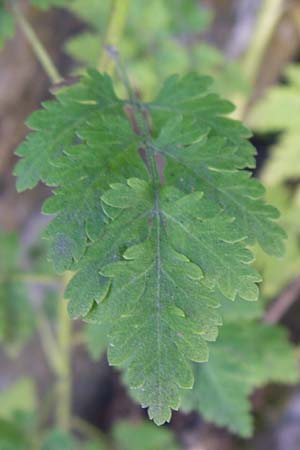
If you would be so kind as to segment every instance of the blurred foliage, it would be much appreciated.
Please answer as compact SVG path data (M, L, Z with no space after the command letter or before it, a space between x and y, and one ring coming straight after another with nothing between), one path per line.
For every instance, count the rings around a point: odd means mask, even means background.
M14 22L13 18L11 14L7 9L4 0L0 0L0 51L3 46L6 39L12 37L14 33Z
M14 421L9 421L0 419L0 446L1 450L27 450L32 449L31 441L22 422L20 422L20 417L16 417Z
M266 133L278 130L281 134L276 144L271 150L270 158L266 162L262 172L261 177L265 184L269 186L281 185L287 181L300 181L300 160L299 156L300 152L300 65L291 65L286 70L284 74L284 83L268 90L264 98L253 108L250 121L250 125L257 131L261 133Z
M143 0L133 0L130 4L128 19L123 37L118 49L127 66L131 79L138 92L145 98L151 97L156 89L159 82L171 73L183 73L192 70L207 74L213 75L215 79L214 89L227 96L237 92L247 93L248 88L247 83L243 78L237 64L231 61L227 61L219 50L211 45L203 42L202 35L209 25L212 17L210 11L200 6L199 2L192 0L176 0L174 5L174 0L154 0L150 2ZM107 20L109 16L109 0L99 2L92 0L74 0L69 7L75 14L86 22L88 29L84 32L70 39L66 46L68 52L85 67L98 67L101 53L105 50L101 47L105 41L105 33Z
M72 0L30 0L30 3L42 9L46 9L52 6L63 7L67 5L69 2L70 4Z
M85 343L90 354L92 358L96 360L100 358L106 350L107 346L107 331L104 326L95 324L86 324L84 328Z
M238 297L234 302L230 301L227 299L222 299L221 306L221 315L224 322L232 322L242 320L250 320L260 318L263 312L263 304L259 301L252 302L246 301Z
M33 309L28 298L28 294L24 283L19 279L18 274L20 271L20 249L17 237L14 233L6 233L0 230L0 342L6 345L3 347L11 354L16 354L32 334L34 329Z
M125 450L179 450L170 431L165 428L159 429L150 423L142 422L133 423L125 421L115 423L109 439L105 437L92 440L84 443L76 439L72 436L58 429L54 429L47 434L41 450L110 450L112 449Z
M31 378L21 378L16 382L10 384L6 389L0 390L0 418L9 420L13 419L15 413L25 413L29 411L34 411L37 405L36 400L37 402L34 383Z
M36 430L36 424L35 409L37 405L34 384L32 380L27 378L20 378L12 383L4 389L0 390L0 446L1 450L35 450Z
M267 198L280 210L281 214L280 221L287 234L286 249L283 257L277 259L271 258L256 247L257 262L257 266L262 274L264 280L261 287L261 291L266 301L274 298L290 281L299 276L300 258L300 229L299 225L300 211L300 190L294 195L284 184L267 188Z
M259 323L240 321L228 323L222 327L219 338L211 347L209 363L194 366L195 376L195 384L193 390L187 392L183 401L183 409L197 410L208 420L227 427L233 432L245 437L250 436L253 431L253 426L249 396L254 389L262 386L268 382L296 383L298 375L292 347L289 343L283 330L276 326L263 325Z
M35 394L32 379L19 379L11 385L4 391L0 391L0 446L1 450L110 450L114 448L121 450L178 450L171 432L165 428L158 429L154 425L143 422L132 423L125 421L119 422L115 424L110 436L102 435L97 429L87 425L83 430L75 428L77 436L57 428L44 431L39 430L36 412ZM78 435L84 430L84 435L79 440Z
M258 261L258 266L264 277L264 282L262 286L262 293L268 299L273 297L291 280L299 275L300 259L300 229L299 225L300 211L300 190L299 186L300 176L300 72L300 65L289 65L284 74L284 83L270 88L262 100L257 103L252 110L249 122L255 131L262 133L281 132L278 141L271 148L260 175L267 189L267 197L281 212L280 221L287 233L286 250L284 257L278 260L272 259L257 249Z

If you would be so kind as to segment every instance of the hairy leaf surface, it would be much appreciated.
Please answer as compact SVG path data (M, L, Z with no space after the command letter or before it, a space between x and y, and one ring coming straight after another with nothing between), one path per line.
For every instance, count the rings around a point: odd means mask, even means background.
M43 110L33 113L28 122L29 126L39 132L29 134L28 138L16 152L21 156L26 156L17 163L14 173L18 176L17 187L19 191L34 187L39 180L57 188L53 197L47 200L43 207L43 212L49 214L57 214L45 234L51 240L50 257L59 273L72 267L73 260L77 261L83 254L87 244L87 239L92 240L99 236L104 220L100 199L103 189L107 189L108 183L113 176L116 180L129 175L141 174L146 170L140 159L136 158L137 148L137 141L123 113L121 100L117 99L108 76L99 74L91 70L80 84L62 91L57 96L58 101L45 102Z
M17 152L23 157L16 168L19 189L33 186L40 180L53 187L54 195L44 204L44 212L55 215L45 234L51 243L50 256L59 272L69 268L76 272L66 290L71 318L82 317L108 328L109 363L125 368L126 381L143 407L149 407L149 414L158 425L170 420L171 410L179 407L182 388L191 388L194 380L191 361L202 362L208 359L207 341L215 340L222 316L215 310L226 300L252 301L257 299L260 276L252 266L253 256L247 246L256 240L271 253L280 253L284 234L273 220L277 215L276 209L265 205L262 199L263 189L243 169L254 165L254 149L245 139L250 134L241 124L222 116L232 110L232 105L210 91L211 79L192 74L182 78L170 77L153 103L144 104L135 99L121 100L115 94L109 77L91 70L78 85L62 90L58 95L58 101L46 102L43 110L34 114L29 123L35 130Z
M215 339L220 319L214 310L219 304L218 296L211 288L216 284L230 298L234 299L237 293L249 300L257 299L257 288L255 282L261 279L248 263L252 261L252 255L241 245L239 236L230 229L225 216L217 210L198 193L183 196L175 189L162 189L155 201L151 200L151 186L140 180L132 179L127 186L116 184L102 198L103 202L112 208L126 210L136 204L136 195L145 194L142 203L144 210L142 220L148 229L146 242L128 248L123 256L125 260L102 267L104 258L97 249L97 268L106 278L112 278L112 284L107 298L91 311L88 319L102 323L111 323L109 353L109 360L112 364L127 367L127 382L143 406L149 407L149 414L159 425L170 419L171 409L178 409L180 400L180 388L192 388L193 380L189 360L201 362L208 360L208 351L205 341ZM176 359L176 367L171 370Z
M250 178L250 173L239 169L254 167L253 157L255 153L253 148L245 138L250 136L249 132L240 123L228 118L223 118L222 114L230 112L233 108L230 103L222 100L216 95L209 92L210 79L200 78L194 74L180 78L175 76L168 78L162 89L153 103L148 106L161 126L160 134L154 144L157 148L157 152L163 154L167 159L166 178L180 185L185 189L194 189L203 191L212 201L216 202L231 216L236 218L236 223L251 245L257 240L267 253L281 255L283 251L283 239L285 235L282 230L274 221L279 215L276 209L268 205L261 199L264 190L257 180ZM195 143L195 137L191 131L195 128L202 131L202 138Z

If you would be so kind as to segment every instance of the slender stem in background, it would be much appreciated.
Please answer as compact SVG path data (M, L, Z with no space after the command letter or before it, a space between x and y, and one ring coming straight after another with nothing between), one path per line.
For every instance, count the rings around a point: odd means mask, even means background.
M23 32L30 44L35 55L40 63L47 74L52 84L58 84L63 81L63 77L59 73L48 53L30 24L15 1L12 1L12 7L15 17Z
M104 39L104 47L99 64L99 70L107 73L111 75L113 74L114 66L114 60L110 57L105 48L117 48L122 35L126 20L129 7L129 0L112 0L111 12L106 33Z
M72 385L71 362L72 339L71 338L71 322L67 310L67 302L64 297L64 291L71 277L71 272L66 272L63 279L64 281L58 305L57 320L57 330L58 346L61 356L61 363L59 369L56 374L57 378L57 424L64 430L69 431L71 424L71 395Z
M300 37L300 4L298 3L294 3L292 8L291 9L292 14L292 18L296 27L298 33L299 39Z
M241 62L241 69L249 83L251 88L250 97L252 95L258 73L266 50L282 12L283 2L282 0L263 0L254 31L251 42L243 59ZM242 120L244 117L249 100L250 99L244 96L239 96L232 101L236 105L236 109L233 116Z
M49 323L42 310L37 310L36 314L37 316L37 326L43 351L50 368L52 369L55 374L59 373L61 365L62 356L56 340Z
M300 297L300 278L296 277L279 295L268 307L265 313L264 317L264 321L272 324L277 323L280 321L293 305Z
M253 84L257 75L258 70L271 37L278 20L282 12L283 3L282 0L264 0L262 3L261 9L258 17L253 37L245 57L242 63L242 68L247 76L251 84Z

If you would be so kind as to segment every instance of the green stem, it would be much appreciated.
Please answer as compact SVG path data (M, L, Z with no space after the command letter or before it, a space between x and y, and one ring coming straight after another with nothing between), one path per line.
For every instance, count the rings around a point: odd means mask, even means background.
M126 20L129 7L129 0L112 0L112 4L110 16L107 29L104 40L104 48L101 57L99 65L99 70L107 73L111 75L113 74L114 66L114 61L109 55L106 50L108 48L117 49L120 40L122 35Z
M282 11L282 0L264 0L257 21L253 38L251 42L243 62L242 63L242 67L250 82L253 85L255 81L259 67L262 61L265 52L278 20Z
M29 42L35 55L41 64L43 68L47 74L52 84L57 84L62 83L63 79L56 68L47 51L39 39L37 35L30 24L25 17L15 1L12 1L12 8L16 19Z
M50 368L52 369L55 374L59 373L62 362L62 356L56 340L52 331L49 323L42 310L37 310L37 326L43 351Z
M145 150L148 166L147 165L148 170L154 190L155 192L160 184L160 180L156 161L155 161L153 149L151 145L151 136L149 124L146 118L146 111L144 111L142 106L133 89L126 71L120 59L118 54L112 52L111 57L115 62L119 77L123 84L127 92L129 99L129 103L135 116L135 120L136 124L132 127L134 128L138 127L137 133L140 134L142 143Z
M263 0L250 45L241 63L241 68L247 79L251 88L250 98L252 95L253 91L260 67L265 53L279 18L282 12L282 8L283 0ZM244 96L240 96L233 100L236 106L236 110L234 116L238 118L243 119L245 115L246 109L250 99Z
M71 275L69 272L64 277L64 285L58 305L57 331L58 339L58 345L61 356L61 363L58 371L57 372L57 423L63 430L68 431L71 425L71 392L72 386L71 363L71 351L72 347L71 332L71 322L68 315L67 308L67 302L64 297L64 290L70 279Z

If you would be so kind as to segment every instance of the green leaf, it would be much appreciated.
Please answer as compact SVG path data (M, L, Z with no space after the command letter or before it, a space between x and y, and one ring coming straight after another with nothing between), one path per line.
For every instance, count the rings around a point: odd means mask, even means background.
M37 184L39 180L50 186L55 186L59 183L61 172L57 167L64 159L65 151L81 138L81 134L86 128L91 120L101 120L104 111L117 115L121 109L121 102L117 98L114 93L110 78L106 75L101 75L95 71L90 71L82 80L79 85L61 90L57 96L57 101L48 101L43 103L43 110L33 113L28 121L28 126L39 133L30 133L27 139L17 150L17 155L27 157L20 160L15 169L15 173L18 177L17 184L17 189L21 191L32 188Z
M175 442L174 438L169 430L165 428L158 429L154 426L146 422L138 423L132 423L123 421L116 424L113 430L113 436L118 448L125 450L175 450L179 449Z
M76 272L65 292L71 317L82 317L108 328L109 363L125 368L126 381L143 407L148 407L150 416L159 424L169 420L173 409L179 409L181 388L190 389L193 384L192 361L208 361L207 341L215 340L221 320L216 310L224 299L255 301L258 296L257 284L261 278L251 264L254 258L247 246L256 239L271 252L279 254L284 234L273 220L277 215L276 209L265 205L261 198L263 190L243 169L254 165L254 149L245 139L250 134L241 124L222 116L232 110L232 105L210 92L211 79L192 74L182 78L174 77L169 78L154 102L146 104L131 100L121 100L115 95L110 78L91 70L79 84L58 93L58 102L48 102L45 109L34 114L30 122L36 129L18 151L24 157L18 164L19 187L32 187L40 179L54 188L54 194L44 205L43 211L55 215L45 234L51 243L50 256L58 270L70 269Z
M201 193L193 193L182 197L178 190L162 189L161 204L156 198L154 210L149 193L152 189L144 182L132 178L126 186L118 184L101 197L107 206L125 210L136 203L136 198L142 190L146 194L142 200L144 210L143 219L148 225L148 239L141 244L128 248L124 254L124 260L101 268L101 274L113 279L108 298L98 304L90 314L88 319L103 323L111 323L110 342L108 356L111 364L127 367L127 382L143 406L149 407L149 414L158 425L170 419L170 410L179 408L179 388L191 388L194 383L188 360L207 361L208 352L205 340L215 339L220 319L214 310L219 304L217 294L209 289L216 285L229 298L234 299L238 291L244 299L253 300L257 299L257 288L255 282L260 280L259 275L247 264L252 261L252 256L240 242L241 238L232 231L231 221L202 198ZM103 258L98 249L97 253L99 272ZM172 370L172 364L176 359L178 368Z
M43 212L50 214L58 213L47 230L46 235L50 240L50 257L59 273L72 267L73 260L77 261L83 254L87 244L87 238L92 240L99 236L103 222L103 216L100 200L103 187L107 188L108 182L122 164L119 175L122 179L122 170L127 176L126 169L130 167L134 174L135 166L138 174L145 171L141 161L132 159L136 152L136 140L127 121L123 116L122 103L115 95L109 77L93 71L88 74L78 86L69 88L58 94L58 101L45 102L43 110L32 114L28 122L30 127L40 132L30 134L27 140L17 150L18 154L25 157L20 160L15 169L15 173L18 177L17 185L18 191L34 187L39 180L51 186L60 186L54 196L43 205ZM77 139L78 144L74 145Z
M183 401L183 408L189 410L196 410L203 414L204 418L221 426L226 426L233 432L246 437L251 436L253 425L250 413L251 407L249 396L254 389L270 382L295 383L298 377L292 346L288 343L284 331L276 326L270 326L252 322L236 323L230 323L224 326L218 341L212 345L210 359L208 363L194 366L195 382L193 390L186 392Z
M233 220L228 217L214 205L200 193L196 192L177 199L178 193L168 196L167 200L168 204L162 213L166 223L167 233L171 243L177 250L188 256L190 260L198 264L204 272L207 287L218 287L226 298L234 300L237 294L242 298L250 301L257 300L258 294L258 289L255 283L261 281L261 277L249 265L253 260L253 256L250 251L245 248L242 242L244 238L233 225Z
M166 169L166 178L169 182L176 183L185 189L199 189L209 198L220 205L228 215L235 218L236 225L247 239L249 244L253 244L257 240L266 252L277 256L283 253L283 239L286 235L274 221L278 216L277 209L265 204L262 198L264 190L257 180L250 178L250 173L239 169L254 167L253 155L255 151L248 142L243 139L249 135L247 130L238 122L219 116L232 110L229 102L220 101L218 96L209 93L210 80L194 74L181 78L173 76L168 79L154 102L149 105L154 115L163 126L158 137L154 142L158 152L166 157L168 163ZM196 129L202 129L202 137L196 142L192 132Z
M120 215L118 209L116 218L109 224L103 228L98 240L95 240L89 248L84 256L74 268L78 270L68 286L65 295L70 299L69 306L69 312L72 318L77 318L80 316L86 316L95 302L100 303L104 300L110 287L110 280L99 273L102 267L112 261L120 258L124 249L127 246L136 242L143 233L146 235L147 229L147 223L145 218L152 206L147 184L138 180L134 180L130 183L135 187L132 190L131 203L128 201L124 203L125 198L120 198L123 208ZM113 215L117 213L110 208L109 213ZM131 190L129 185L127 191ZM119 187L118 183L115 187Z

